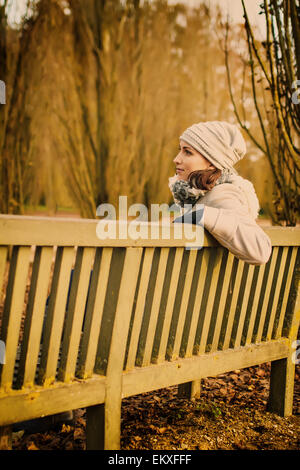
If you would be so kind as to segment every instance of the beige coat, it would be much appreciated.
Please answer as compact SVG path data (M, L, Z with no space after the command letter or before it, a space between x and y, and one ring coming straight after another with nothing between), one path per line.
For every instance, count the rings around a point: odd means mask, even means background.
M269 237L250 215L247 198L243 190L237 186L229 183L217 185L198 200L197 204L204 204L204 215L202 223L218 242L227 248L238 258L250 264L258 265L265 264L269 259L271 254L272 248L271 242Z

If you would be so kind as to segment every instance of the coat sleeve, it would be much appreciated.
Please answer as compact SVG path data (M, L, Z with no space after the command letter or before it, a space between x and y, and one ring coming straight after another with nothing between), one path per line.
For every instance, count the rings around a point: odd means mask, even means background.
M238 189L226 184L226 188L221 191L212 191L205 200L204 205L204 215L203 222L204 226L217 240L237 257L242 260L250 264L259 265L265 264L269 260L272 250L271 240L259 225L249 216L241 193Z

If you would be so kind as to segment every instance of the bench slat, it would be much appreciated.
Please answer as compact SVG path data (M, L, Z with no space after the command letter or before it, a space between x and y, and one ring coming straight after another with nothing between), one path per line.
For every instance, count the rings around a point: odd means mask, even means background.
M143 358L142 365L145 366L150 364L155 333L161 299L163 291L164 278L166 274L166 269L169 252L169 248L161 248L158 270L156 280L152 305L148 328L145 346Z
M220 301L215 324L212 341L211 352L216 351L218 348L221 330L223 319L224 318L226 301L229 284L232 274L233 263L234 259L234 255L230 252L228 252L228 256L227 258L225 271L222 282L222 288L220 294Z
M176 330L175 335L174 341L173 350L171 357L172 360L176 360L179 356L182 337L187 311L189 300L191 293L192 284L193 280L193 275L195 270L195 266L198 254L196 250L190 250L186 275L184 282L183 292L182 297Z
M204 321L202 329L200 343L197 352L198 356L204 353L206 348L209 330L211 323L212 314L214 305L216 298L216 292L218 284L220 281L220 273L222 262L223 255L224 251L223 247L219 247L216 251L216 255L215 262L213 269L212 277L210 283L208 295L208 301L206 306L205 311Z
M284 320L287 304L289 294L295 266L298 248L293 246L290 262L287 279L286 278L285 286L284 295L280 310L278 322L275 332L272 336L275 340L281 337Z
M230 341L234 322L236 311L238 298L241 285L242 275L243 275L243 271L245 264L242 260L238 259L237 271L233 288L232 298L227 322L225 335L222 349L228 349L230 345Z
M157 362L165 361L166 357L166 351L172 317L174 305L178 283L184 251L184 248L177 248L176 251L174 263L170 285L167 303L165 311L164 321L158 353Z
M135 312L132 328L130 341L127 359L126 370L134 368L137 354L139 336L141 328L143 317L146 299L146 295L148 290L149 282L150 275L152 267L154 252L154 248L145 248L144 258L143 263L140 284L136 303Z
M103 313L105 298L106 295L113 248L103 248L101 253L99 247L96 252L95 260L91 282L91 286L89 296L87 307L83 334L78 365L78 375L82 378L87 378L92 376L94 367L101 324Z
M196 334L202 301L205 283L208 268L213 259L213 251L209 249L204 249L200 271L198 281L196 292L195 299L189 332L185 354L185 357L191 357L193 353L194 346Z
M277 259L279 247L273 247L272 258L271 256L270 264L270 268L268 273L267 282L267 283L264 290L264 298L262 307L260 311L260 315L257 333L256 336L256 342L260 342L262 340L262 336L263 328L267 312L267 309L269 300L269 296L274 275L275 267Z
M43 345L38 375L38 383L47 385L54 382L56 374L62 333L66 307L68 291L72 266L74 258L74 247L57 247L51 288L44 327L43 336Z
M95 252L95 248L86 248L78 247L72 281L68 308L66 317L62 345L61 362L60 362L58 378L63 381L68 382L74 377L79 346L86 300L89 283L92 264Z
M7 255L8 251L8 247L4 246L0 246L0 302L1 300L2 288L6 265Z
M12 255L10 263L9 274L3 313L1 333L1 340L4 341L6 349L6 364L0 364L1 388L8 389L12 386L15 361L16 358L22 314L24 305L24 299L28 273L31 250L31 247L13 246Z
M32 271L30 290L25 319L23 339L22 343L20 361L17 379L17 387L26 386L33 386L37 364L42 330L47 296L53 255L53 247L36 247Z
M240 314L239 318L237 331L233 347L239 347L241 344L242 334L245 322L246 315L247 311L247 307L249 299L250 292L252 285L253 278L255 266L253 265L249 265L249 268L247 272L247 276L245 286Z
M282 284L283 277L288 253L288 247L284 247L282 253L282 255L280 263L280 268L278 273L276 277L276 281L273 300L272 307L269 318L268 323L266 338L267 341L271 339L275 318L277 308L278 304L279 295Z
M261 289L264 277L265 271L267 264L259 266L259 270L255 289L256 295L254 296L254 300L252 306L248 325L246 338L245 343L246 345L250 344L252 340L254 327L260 296Z

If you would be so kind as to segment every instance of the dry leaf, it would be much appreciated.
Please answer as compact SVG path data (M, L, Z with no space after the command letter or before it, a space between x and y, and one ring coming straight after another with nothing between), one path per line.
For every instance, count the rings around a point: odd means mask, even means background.
M74 431L74 436L73 434L74 440L79 439L83 439L84 437L84 433L82 429L80 428L76 428Z
M67 425L63 424L62 427L61 432L63 433L67 433L71 431L72 429L70 425Z
M161 427L163 428L159 428L158 431L161 435L162 434L168 429L165 427Z
M39 448L34 444L35 443L31 441L27 447L28 450L39 450Z

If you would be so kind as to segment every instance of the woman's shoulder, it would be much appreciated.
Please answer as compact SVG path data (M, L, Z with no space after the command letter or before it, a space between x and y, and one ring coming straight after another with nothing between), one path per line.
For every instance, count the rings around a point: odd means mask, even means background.
M259 208L259 202L254 187L250 181L243 179L240 184L224 183L215 186L202 197L200 203L206 204L218 208L224 208L233 210L251 215L252 218L257 219Z
M205 195L202 199L206 198L206 201L219 200L231 198L234 199L240 199L242 204L243 203L245 202L244 192L240 187L230 183L223 183L213 187L210 191L207 191Z
M223 183L215 186L202 197L199 203L213 207L221 209L222 208L227 209L243 214L248 215L248 206L247 199L242 189L230 183Z

